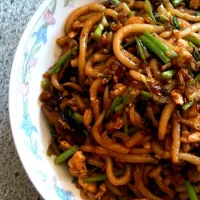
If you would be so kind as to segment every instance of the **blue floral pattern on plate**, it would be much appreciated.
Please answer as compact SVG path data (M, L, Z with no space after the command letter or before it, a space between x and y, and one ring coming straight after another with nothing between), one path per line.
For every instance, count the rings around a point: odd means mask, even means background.
M22 71L20 87L20 93L22 97L23 116L23 120L20 127L24 132L27 138L26 145L27 149L39 160L43 159L40 151L38 147L38 143L37 136L39 134L37 129L34 125L32 121L31 117L29 113L29 103L28 99L29 93L29 80L32 68L36 66L38 61L37 55L44 45L47 43L48 39L47 35L48 31L48 27L53 25L57 22L54 16L56 9L57 4L57 0L53 0L49 7L42 17L44 18L44 22L42 26L41 25L37 31L34 30L29 40L32 40L32 45L30 49L29 48L25 49L23 62L22 67ZM58 185L55 177L53 177L53 187L58 197L63 200L75 200L73 193L62 188ZM44 172L36 170L40 175L44 183L50 178ZM64 0L64 7L70 4L74 0ZM43 19L38 19L41 20Z
M42 28L41 26L38 32L34 32L32 36L34 39L35 37L36 43L36 45L40 45L41 43L46 44L47 42L47 27L46 26L42 26Z
M67 191L62 188L58 186L57 181L55 177L50 177L48 176L44 173L40 171L37 171L37 172L42 178L42 182L46 184L46 186L47 184L49 188L54 188L54 189L56 192L59 198L63 200L75 200L73 193L71 191Z

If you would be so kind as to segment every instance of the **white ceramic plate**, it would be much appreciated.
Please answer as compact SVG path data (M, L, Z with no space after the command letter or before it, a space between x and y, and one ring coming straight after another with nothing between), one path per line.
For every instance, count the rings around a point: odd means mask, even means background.
M94 1L95 0L46 0L40 7L29 23L20 41L13 64L10 81L9 100L9 105L10 119L13 135L18 153L25 169L29 176L29 177L43 198L47 200L79 200L80 198L79 192L72 183L72 178L69 174L68 170L63 166L54 166L53 159L46 156L46 151L50 142L50 132L47 124L40 110L40 103L38 100L41 90L40 85L42 78L42 74L55 62L58 57L60 52L58 47L56 45L56 39L63 34L63 29L65 21L69 14L76 8Z

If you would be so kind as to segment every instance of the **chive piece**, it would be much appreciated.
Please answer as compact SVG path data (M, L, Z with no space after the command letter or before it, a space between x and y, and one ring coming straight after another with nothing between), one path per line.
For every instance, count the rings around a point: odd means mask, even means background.
M190 44L188 45L194 48L196 48L196 47L190 40L188 44Z
M193 44L200 45L200 38L193 36L188 36L183 39L185 39L193 43Z
M200 80L200 74L198 74L194 79L189 82L189 84L193 84Z
M68 159L78 151L78 147L77 146L73 146L71 147L66 151L59 155L54 161L55 164L59 164L64 162Z
M130 103L131 99L131 95L127 94L126 94L122 96L122 101L124 105L128 105Z
M71 57L72 57L73 54L78 50L78 46L73 47L70 51L69 49L65 55L64 55L58 60L53 68L49 70L49 74L51 75L58 72L66 61Z
M197 196L196 195L195 191L193 187L189 181L185 181L184 185L185 185L186 190L190 199L191 200L198 200Z
M121 110L125 107L125 105L121 103L122 104L120 104L115 108L115 112L117 112Z
M143 46L142 42L141 41L138 37L135 37L136 42L140 55L143 60L145 64L147 63L145 57L142 46Z
M164 52L167 57L172 58L177 56L176 52L175 52L166 45L160 41L160 40L156 38L149 32L145 32L143 35L145 36L150 40L160 49Z
M188 97L189 101L195 101L197 96L196 90L195 92L194 92ZM198 90L197 89L197 91L198 91Z
M196 16L200 16L200 11L197 11L195 12Z
M197 47L192 48L194 49L193 52L193 54L192 54L195 60L198 61L200 60L200 53Z
M109 0L109 3L112 5L116 5L114 4L119 5L120 3L120 1L118 0Z
M102 181L107 180L107 178L108 178L106 174L100 174L100 175L92 177L86 178L84 180L85 183L92 183ZM125 172L121 171L116 172L114 173L116 177L117 176L123 175L123 173Z
M92 183L102 181L107 179L107 175L100 175L98 176L86 178L84 180L85 183Z
M156 22L156 20L153 14L152 7L149 0L145 0L146 6L147 4L148 13L150 17L153 21L155 24Z
M185 104L182 106L183 111L184 110L188 110L194 103L195 102L189 102Z
M123 114L124 128L124 132L127 136L128 134L128 121L126 112L124 110Z
M135 16L136 12L135 11L131 11L128 13L128 17L130 17Z
M74 112L73 115L74 120L79 124L82 124L83 120L83 116L76 112Z
M165 79L170 79L174 77L176 73L176 70L169 70L162 73L162 78Z
M145 59L149 58L150 57L150 54L148 53L147 48L144 45L142 45L142 49L143 49L144 55L145 56ZM143 43L142 43L143 44Z
M134 133L139 130L137 127L132 127L128 129L128 135L130 135Z
M145 100L151 100L152 98L152 94L148 92L144 91L141 91L140 94L141 98Z
M93 36L95 39L99 39L101 36L104 29L104 28L103 24L99 23L101 24L98 24L93 34Z
M198 61L200 60L200 53L198 49L195 45L196 44L194 44L190 41L189 40L189 44L192 48L193 46L193 54L192 54L195 60Z
M181 28L179 24L179 22L176 16L173 16L173 22L175 29L176 29L180 30Z
M170 62L170 59L165 55L163 51L158 48L153 42L146 37L147 36L142 35L140 38L142 42L147 48L153 52L166 64Z
M116 107L120 104L121 100L121 97L116 97L113 101L110 107L107 112L106 117L107 119L110 115L111 114L112 114Z
M172 0L172 4L175 8L176 7L182 3L183 3L184 0Z
M50 83L49 79L45 79L41 81L41 86L43 90L45 90L49 89L51 82Z

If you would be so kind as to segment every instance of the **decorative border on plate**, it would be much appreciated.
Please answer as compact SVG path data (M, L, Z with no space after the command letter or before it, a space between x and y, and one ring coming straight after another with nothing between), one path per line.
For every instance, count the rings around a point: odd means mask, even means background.
M44 47L48 40L47 36L48 28L56 23L56 19L54 17L57 5L57 0L53 0L47 7L36 23L33 27L34 27L28 40L26 43L25 48L23 55L22 68L21 75L21 80L19 88L19 91L22 97L22 104L23 120L20 127L24 132L28 139L26 142L27 149L31 152L34 157L39 160L42 160L42 156L40 150L39 152L38 145L39 141L36 139L39 137L33 137L38 134L39 134L37 128L33 124L29 112L29 104L28 100L29 90L29 83L31 76L31 74L37 64L38 60L37 56L41 49ZM72 192L62 189L64 188L59 187L57 181L56 177L48 177L45 172L35 170L41 177L43 183L49 188L54 188L55 191L58 197L63 200L74 200L74 196ZM69 6L74 0L64 0L64 7ZM38 30L34 29L41 20L45 20L42 26L40 26Z

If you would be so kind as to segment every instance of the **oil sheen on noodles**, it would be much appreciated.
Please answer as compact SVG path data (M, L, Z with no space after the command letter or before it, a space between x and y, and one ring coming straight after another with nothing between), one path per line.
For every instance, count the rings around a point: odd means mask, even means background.
M62 52L57 60L44 75L41 83L42 91L39 98L42 103L41 107L50 127L51 141L47 152L49 156L55 155L55 165L67 164L75 186L80 189L80 195L83 200L140 200L144 199L153 200L195 200L200 199L200 98L200 13L196 10L200 8L199 0L162 0L158 1L148 0L143 1L123 0L106 0L102 3L94 3L75 9L66 20L64 29L65 34L56 41Z

